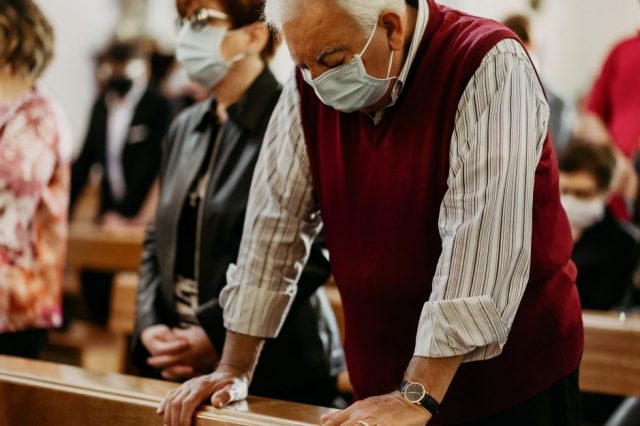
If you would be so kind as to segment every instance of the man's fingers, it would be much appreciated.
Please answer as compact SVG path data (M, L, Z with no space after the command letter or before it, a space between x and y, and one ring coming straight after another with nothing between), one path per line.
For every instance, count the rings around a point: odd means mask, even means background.
M354 406L352 405L346 409L334 414L330 416L327 420L323 421L322 426L336 426L341 425L349 420L354 412Z
M321 421L322 425L329 422L330 421L337 415L342 411L339 411L335 413L328 414L321 416Z
M198 407L202 401L202 397L199 395L194 395L193 393L184 399L182 403L182 407L179 419L179 426L190 426L195 412Z
M211 404L216 408L223 408L232 402L243 400L247 398L248 394L248 386L246 382L237 378L233 378L227 383L213 394L211 398Z
M211 403L213 407L220 409L226 407L230 403L232 399L231 390L232 385L230 384L213 394L211 398Z

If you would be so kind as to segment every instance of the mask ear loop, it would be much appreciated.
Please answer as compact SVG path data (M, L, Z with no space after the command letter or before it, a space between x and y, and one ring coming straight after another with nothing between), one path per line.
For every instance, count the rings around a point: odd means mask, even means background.
M374 35L377 28L377 20L376 22L369 38L363 49L359 55L361 58L364 53L365 53L373 39ZM386 78L387 79L389 79L390 74L393 63L394 52L395 51L391 50L391 54L389 62L388 67Z
M361 58L364 53L365 53L369 46L375 34L377 27L378 21L377 23L377 19L373 29L373 30L370 35L367 42L362 50L359 55Z

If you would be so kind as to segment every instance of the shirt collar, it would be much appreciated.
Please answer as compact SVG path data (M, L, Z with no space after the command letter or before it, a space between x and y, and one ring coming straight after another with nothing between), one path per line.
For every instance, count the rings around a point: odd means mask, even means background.
M229 107L228 112L230 119L244 129L251 131L255 129L261 121L267 111L268 108L273 108L273 103L277 92L281 89L279 84L267 66L266 65L264 70L253 83L239 101L233 105ZM211 124L211 120L217 120L216 110L217 104L215 98L208 102L208 106L200 113L202 116L196 129L199 131L203 131Z
M414 6L416 2L418 7L415 29L406 58L400 73L394 85L391 95L391 106L395 104L401 93L409 73L422 40L423 36L426 31L429 18L429 8L426 0L411 1L407 0L407 2L410 6Z

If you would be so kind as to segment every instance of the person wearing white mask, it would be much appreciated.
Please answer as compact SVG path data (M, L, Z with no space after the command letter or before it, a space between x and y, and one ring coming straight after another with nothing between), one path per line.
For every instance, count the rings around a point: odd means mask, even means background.
M172 124L166 142L160 174L160 198L155 225L149 229L145 240L137 302L137 321L134 343L133 359L143 374L173 380L182 380L210 372L219 364L226 333L218 295L227 282L226 273L228 266L237 260L252 176L267 125L281 92L281 87L269 69L268 63L277 46L274 35L260 19L260 0L177 0L180 17L176 56L191 79L209 90L212 96L182 112ZM310 258L304 270L292 315L279 338L267 344L250 392L257 395L320 405L332 405L337 395L337 374L345 368L335 318L321 287L330 276L329 265L319 242L312 246Z
M569 219L575 244L572 257L578 269L577 285L583 309L593 309L606 310L621 306L633 290L632 277L639 259L638 246L638 231L630 224L618 220L607 207L611 184L616 162L612 148L606 145L583 142L574 142L561 154L559 161L562 202Z
M227 286L220 295L227 331L221 366L212 374L191 380L167 394L159 409L167 426L187 425L201 401L210 400L216 408L245 397L264 339L277 336L294 299L300 267L308 255L309 244L322 228L331 254L332 272L341 295L345 319L345 354L356 400L349 408L318 419L324 426L423 426L432 420L435 425L580 425L578 369L583 347L583 329L571 253L571 229L560 202L557 162L548 132L549 109L541 84L522 44L513 33L500 24L442 6L432 0L266 0L265 18L279 30L299 70L285 87L266 134L252 187L240 258L229 270Z
M640 292L633 284L633 275L640 259L638 247L638 230L629 223L616 218L608 205L615 173L616 159L611 144L594 144L577 138L559 155L560 183L563 205L569 218L575 243L572 258L578 269L577 285L583 309L600 310L626 310L638 305ZM623 398L582 392L583 420L586 424L602 424L613 418L614 411L618 406L624 411ZM638 424L637 419L628 418L620 424ZM629 399L625 404L639 404ZM627 415L632 411L627 408Z

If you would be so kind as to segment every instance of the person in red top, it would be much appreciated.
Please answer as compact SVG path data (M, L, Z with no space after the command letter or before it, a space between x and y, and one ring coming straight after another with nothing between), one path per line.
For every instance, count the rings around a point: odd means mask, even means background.
M636 36L623 41L614 48L608 57L588 99L587 108L591 118L599 121L606 127L613 138L614 143L627 158L634 158L640 147L640 31Z
M632 161L636 158L640 144L640 31L636 36L620 42L609 55L587 101L583 131L593 139L612 140L618 157L618 176L613 188L616 194L612 199L610 208L617 217L623 219L631 219L629 208L633 198L637 198L637 177L633 170ZM636 222L638 208L636 203Z

